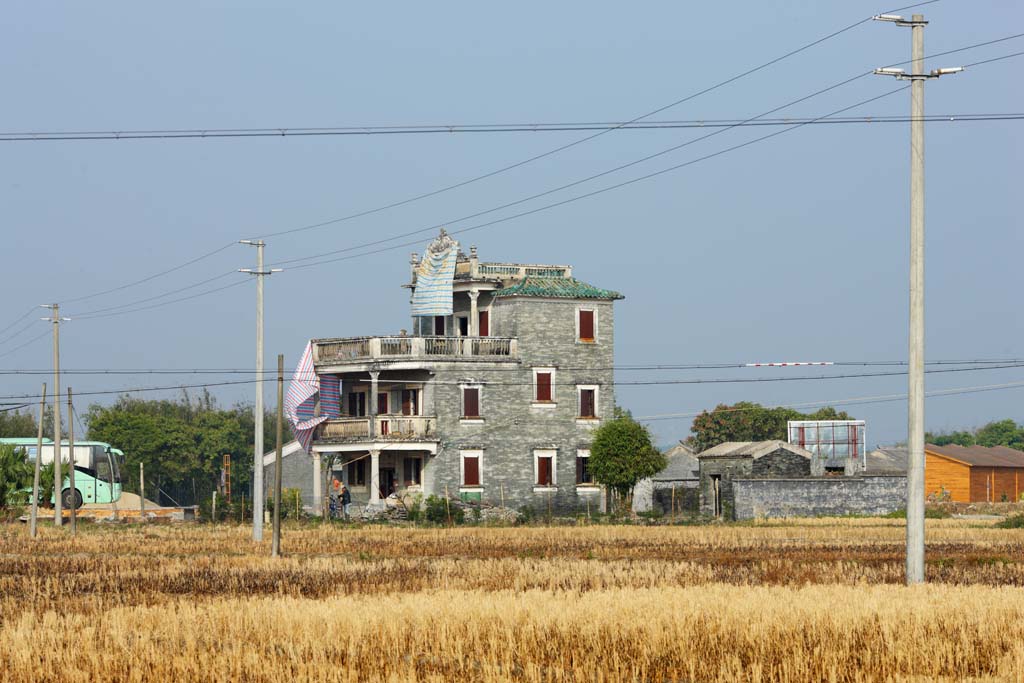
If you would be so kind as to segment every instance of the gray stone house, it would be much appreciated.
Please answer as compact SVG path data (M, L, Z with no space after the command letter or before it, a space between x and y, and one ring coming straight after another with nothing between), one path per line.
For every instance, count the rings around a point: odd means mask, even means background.
M725 442L702 452L697 456L699 461L699 508L701 513L711 516L737 519L736 508L737 502L734 488L735 480L756 477L810 477L811 471L812 455L803 448L781 441L763 441L759 442Z
M614 302L623 295L574 279L571 266L480 262L475 246L468 255L458 253L452 290L453 315L413 318L412 334L313 339L313 365L318 376L334 375L340 382L341 416L320 424L311 444L312 452L331 464L331 475L346 482L356 503L377 506L392 492L444 496L517 508L524 506L561 511L599 509L604 498L589 473L588 460L592 431L613 412ZM403 286L415 291L418 256L412 255L412 282Z
M902 507L906 493L906 475L898 471L884 470L862 472L857 468L841 466L834 469L827 467L828 459L814 456L811 452L799 446L780 441L728 442L704 451L698 455L700 471L700 492L699 509L702 514L736 520L766 517L867 515L884 514Z
M633 490L633 512L656 512L662 514L672 514L673 508L677 512L695 512L698 506L699 463L693 449L681 442L665 451L667 464L663 470L652 477L639 481Z

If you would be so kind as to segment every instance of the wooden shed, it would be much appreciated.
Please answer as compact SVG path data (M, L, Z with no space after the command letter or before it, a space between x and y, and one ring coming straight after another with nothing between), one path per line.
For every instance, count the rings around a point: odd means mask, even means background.
M939 446L927 444L925 448L926 457L925 472L925 487L927 496L945 490L949 492L951 500L958 502L988 502L1019 501L1024 490L1024 452L1005 447L959 446L955 445Z

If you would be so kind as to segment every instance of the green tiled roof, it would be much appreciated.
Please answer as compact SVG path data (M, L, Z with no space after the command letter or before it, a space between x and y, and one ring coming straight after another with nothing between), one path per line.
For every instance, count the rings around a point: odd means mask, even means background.
M494 296L498 297L517 296L612 300L625 298L619 292L598 288L574 278L528 276L514 285L496 291Z

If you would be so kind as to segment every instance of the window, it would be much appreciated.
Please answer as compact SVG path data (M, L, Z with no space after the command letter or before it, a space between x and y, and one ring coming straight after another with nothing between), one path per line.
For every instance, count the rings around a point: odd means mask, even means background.
M482 450L467 450L461 451L462 477L462 487L481 487L481 470Z
M577 451L576 466L576 481L577 485L594 485L594 480L590 472L589 463L590 451L582 449Z
M419 390L415 389L406 389L402 391L402 414L408 416L418 415L418 396Z
M479 336L484 337L489 336L489 311L479 311L479 326L478 332Z
M348 415L355 417L366 416L366 392L352 392L348 394Z
M465 418L480 418L480 387L463 387L462 392L462 416Z
M597 416L597 387L591 386L581 387L578 390L579 418L584 419L595 419Z
M348 464L348 486L366 486L366 459L360 459L360 460L352 462Z
M469 317L457 317L458 325L458 332L460 336L469 336Z
M596 312L592 309L579 309L577 321L578 341L586 343L592 343L596 341Z
M556 450L534 450L535 472L535 486L540 487L554 487L556 484Z
M381 415L385 415L389 413L389 396L386 391L378 393L377 398L377 414Z
M434 316L434 324L433 324L435 336L445 336L446 332L446 323L445 316Z
M421 476L422 460L418 457L406 457L404 460L403 478L405 487L421 484Z
M535 402L544 403L552 403L554 395L554 368L534 368L534 398Z

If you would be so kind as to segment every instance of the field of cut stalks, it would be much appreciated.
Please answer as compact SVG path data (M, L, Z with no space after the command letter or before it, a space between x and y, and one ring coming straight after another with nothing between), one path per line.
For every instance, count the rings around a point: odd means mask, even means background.
M1024 532L958 520L928 520L928 586L904 588L901 520L855 519L731 526L644 527L616 526L424 529L387 527L286 527L281 559L269 558L269 543L254 544L245 526L176 526L106 527L83 524L76 538L47 526L34 541L22 525L0 525L0 681L306 681L878 681L1024 681Z

